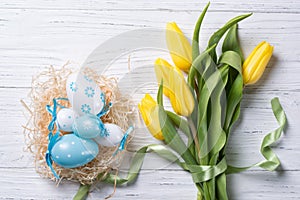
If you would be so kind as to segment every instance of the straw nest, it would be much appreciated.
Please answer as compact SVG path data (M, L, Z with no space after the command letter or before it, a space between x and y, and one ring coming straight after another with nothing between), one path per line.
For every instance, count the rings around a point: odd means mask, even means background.
M69 75L73 72L68 63L59 69L58 69L51 66L33 78L32 84L32 88L29 95L31 99L30 105L24 104L30 114L28 122L24 127L24 132L28 150L34 154L36 171L43 177L50 178L51 180L55 180L55 178L45 161L45 156L48 144L48 125L51 120L51 116L46 110L46 105L52 105L53 98L63 97L67 97L66 90L66 81ZM53 166L58 175L63 179L79 182L82 184L91 184L105 176L111 169L117 169L120 161L122 152L118 152L117 156L113 156L114 152L116 151L117 147L108 148L108 147L99 146L99 154L93 161L81 167L69 169L62 168L54 163ZM114 123L120 126L123 130L127 129L132 118L133 108L132 103L129 98L122 95L118 88L116 78L109 78L99 75L89 68L85 68L84 73L95 81L101 89L106 95L106 101L114 103L109 113L102 117L101 120L105 123ZM61 102L62 106L70 107L69 102Z

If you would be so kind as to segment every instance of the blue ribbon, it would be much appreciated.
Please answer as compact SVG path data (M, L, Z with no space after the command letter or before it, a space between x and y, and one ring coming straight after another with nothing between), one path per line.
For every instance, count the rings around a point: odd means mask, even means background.
M103 137L107 137L109 135L108 131L105 127L105 126L102 121L101 119L97 118L100 122L99 124L99 128L101 132L100 131L100 136Z
M108 113L110 108L112 107L112 103L110 101L108 105L106 105L105 94L103 93L101 93L101 97L100 98L104 106L102 110L97 114L97 118L98 116L99 118L103 116Z
M69 99L65 98L59 98L55 99L54 97L53 102L53 108L49 105L46 106L46 110L52 115L52 119L49 124L48 126L48 130L51 131L53 131L55 123L57 119L57 107L59 106L61 108L66 108L57 102L59 100L66 100L66 101Z
M57 103L56 99L53 99L53 107L52 109L50 105L48 105L46 106L46 110L51 114L52 118L52 119L49 124L48 127L48 129L51 133L52 136L52 132L54 128L54 127L57 117L56 112L57 114ZM49 134L49 141L50 139L50 132Z
M55 178L59 179L60 178L55 171L52 165L53 161L53 160L51 156L51 151L56 142L60 139L59 128L60 127L56 124L57 116L57 109L58 105L60 108L66 108L57 102L57 101L62 100L69 100L66 98L59 98L55 99L54 97L53 102L53 107L52 107L49 105L46 106L46 110L51 114L52 118L48 126L49 133L48 135L48 139L49 141L47 151L45 157L47 165L48 165L55 177ZM56 135L55 133L53 136L54 125L56 125L57 129Z
M49 167L51 170L56 179L60 179L60 178L56 172L55 171L52 165L53 161L51 155L51 151L56 142L60 139L60 135L58 130L54 136L51 131L51 135L52 135L49 141L48 147L45 158L46 158L46 162ZM49 135L50 137L50 132Z
M113 155L116 155L119 151L123 151L125 149L125 145L129 135L134 129L133 126L130 126L125 133L121 141L120 142L119 147Z
M56 98L56 102L57 106L59 106L61 108L66 108L66 107L58 103L57 101L61 100L64 101L69 101L68 98Z

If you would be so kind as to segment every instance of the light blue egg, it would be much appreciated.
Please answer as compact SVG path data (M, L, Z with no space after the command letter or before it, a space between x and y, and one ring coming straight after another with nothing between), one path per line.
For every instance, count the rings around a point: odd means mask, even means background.
M73 126L73 132L79 137L89 139L94 138L99 135L100 135L103 130L104 132L104 126L100 119L96 116L94 115L89 114L78 117L77 119L75 119Z
M65 168L73 168L82 166L88 163L94 159L97 155L99 153L99 149L97 143L92 140L88 139L84 139L80 138L73 134L68 134L63 136L62 136L53 147L51 151L51 156L54 162L59 165Z

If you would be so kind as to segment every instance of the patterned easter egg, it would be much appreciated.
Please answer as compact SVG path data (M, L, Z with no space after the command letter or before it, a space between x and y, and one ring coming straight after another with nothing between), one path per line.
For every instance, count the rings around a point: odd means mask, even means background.
M124 133L120 127L115 124L107 123L104 124L104 125L107 132L106 133L103 137L103 134L101 137L100 135L93 139L97 142L97 143L103 146L110 147L112 147L118 145L121 141L123 137Z
M99 153L99 149L97 143L92 140L86 139L82 139L73 134L68 134L63 136L54 144L54 145L50 153L52 158L55 163L65 168L73 168L82 166L88 163L94 159L97 155Z
M66 89L68 98L74 110L80 115L88 114L92 114L96 115L96 114L100 113L104 106L105 101L104 94L95 82L87 76L82 74L81 72L77 73L74 73L69 76L66 83Z
M73 109L69 108L62 108L57 114L57 122L60 129L61 130L67 132L72 132L72 127L75 119L79 116Z
M99 135L102 135L105 130L102 122L97 116L89 114L88 114L81 116L76 119L75 120L73 126L73 131L78 137L90 139L90 138L94 138Z

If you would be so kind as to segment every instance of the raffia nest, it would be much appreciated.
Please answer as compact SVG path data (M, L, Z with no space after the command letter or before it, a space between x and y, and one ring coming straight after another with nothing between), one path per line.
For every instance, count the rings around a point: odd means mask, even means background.
M27 123L24 127L24 131L27 147L30 152L32 152L35 158L35 164L36 170L42 177L46 177L55 180L55 178L45 161L45 156L48 144L48 125L51 120L51 116L46 110L46 105L52 105L53 98L63 97L67 97L66 92L66 81L69 75L73 72L70 66L70 62L58 69L51 66L35 77L33 77L32 88L29 95L31 99L31 104L29 105L24 104L30 113L30 116ZM99 154L93 161L81 167L69 169L64 168L59 166L54 163L53 167L61 179L65 179L81 183L82 184L91 184L105 176L111 169L117 169L121 158L121 152L114 156L117 147L107 147L99 146ZM113 102L113 105L109 113L102 117L101 120L105 123L114 123L118 125L124 130L128 128L130 123L133 118L133 108L131 100L127 97L121 95L117 85L117 80L114 78L109 78L99 75L89 68L85 68L84 73L95 81L101 89L106 95L106 102ZM70 107L69 102L61 102L62 106Z

